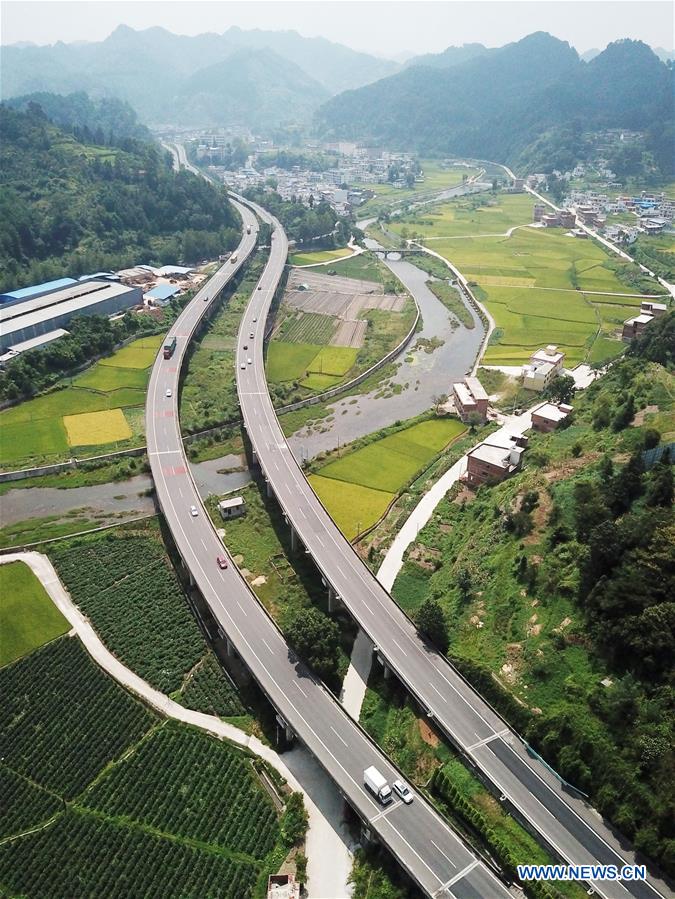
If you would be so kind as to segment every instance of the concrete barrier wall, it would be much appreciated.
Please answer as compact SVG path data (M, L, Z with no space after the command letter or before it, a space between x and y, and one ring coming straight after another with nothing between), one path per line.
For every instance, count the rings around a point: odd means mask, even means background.
M76 468L82 463L94 463L110 461L125 457L136 457L144 455L146 447L142 446L81 459L73 458L62 462L8 472L0 472L0 483L16 481L39 476L59 473Z

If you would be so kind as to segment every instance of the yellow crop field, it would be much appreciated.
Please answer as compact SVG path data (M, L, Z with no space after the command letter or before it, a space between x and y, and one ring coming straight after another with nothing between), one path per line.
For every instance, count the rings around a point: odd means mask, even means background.
M114 442L126 440L132 437L132 430L121 408L63 416L63 421L67 432L68 442L71 447L109 444Z

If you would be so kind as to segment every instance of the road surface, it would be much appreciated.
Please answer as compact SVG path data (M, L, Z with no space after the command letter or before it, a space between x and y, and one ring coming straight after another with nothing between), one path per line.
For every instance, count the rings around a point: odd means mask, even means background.
M242 205L236 204L252 235L245 235L239 248L237 265L226 263L188 305L168 334L177 336L177 348L172 358L165 361L160 353L152 369L146 405L146 426L148 453L159 503L183 562L209 606L219 626L285 722L330 775L353 808L429 896L462 899L507 899L509 892L486 865L477 858L419 793L410 807L397 800L384 809L363 786L363 770L374 764L390 782L402 775L312 673L298 660L227 554L201 502L187 464L180 435L177 398L181 363L188 343L211 300L253 248L258 227L254 215ZM252 346L237 353L237 374L243 376L243 389L254 386L262 367L263 317L251 326L247 317L243 321L244 333L256 332ZM268 263L253 300L268 305L286 261L287 244L284 232L277 226ZM258 401L253 393L246 403L249 414ZM227 557L227 568L220 568L217 557ZM256 357L256 366L245 363L247 356Z
M295 459L282 432L269 395L264 368L263 345L267 316L286 261L287 241L279 223L271 219L274 229L270 261L243 317L238 337L237 386L244 423L257 459L296 536L314 560L325 581L372 642L386 667L392 669L449 738L483 773L506 801L560 858L575 864L604 864L621 866L635 862L631 852L625 851L594 810L564 789L560 781L541 761L529 755L525 744L441 655L422 639L414 626L347 542L312 490ZM670 894L666 887L653 881L629 883L591 881L596 893L610 899L649 899ZM270 221L265 211L256 206L259 216Z

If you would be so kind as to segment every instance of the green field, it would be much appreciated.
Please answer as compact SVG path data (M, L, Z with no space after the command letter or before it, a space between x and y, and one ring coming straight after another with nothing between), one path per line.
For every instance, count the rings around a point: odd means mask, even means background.
M14 562L0 565L0 667L17 659L68 631L70 626L67 620L56 607L40 582L28 566L21 562Z
M337 321L333 316L307 312L301 312L296 315L292 315L284 320L280 333L276 335L276 339L285 342L323 345L329 343L335 331Z
M273 341L268 345L267 360L267 375L270 382L275 383L298 380L312 374L340 379L354 366L359 349L354 348L329 346L323 347L317 344L289 343L282 341ZM321 377L314 383L324 383ZM331 385L337 381L331 381Z
M389 183L358 183L358 188L373 190L376 196L358 208L359 219L370 214L379 207L390 205L395 202L412 200L456 186L462 182L463 176L470 177L476 173L477 169L469 167L455 167L443 168L437 160L420 160L425 179L422 183L415 184L414 188L397 188Z
M289 258L289 263L296 266L311 265L333 261L336 261L344 257L351 255L353 251L348 248L342 248L340 249L328 250L291 254Z
M288 343L280 341L271 341L268 346L266 363L267 377L271 383L299 380L308 372L310 364L317 354L322 349L320 345L297 343Z
M317 494L343 532L350 539L376 522L381 516L400 490L443 449L466 431L465 425L455 419L446 418L425 420L374 441L322 466L309 479Z
M379 520L394 499L396 494L315 474L308 476L311 486L345 537L350 540Z
M409 234L414 232L425 240L433 238L434 245L437 239L489 234L502 234L512 227L529 224L532 220L533 200L529 194L500 194L495 197L488 199L486 205L479 205L485 202L484 194L430 207L389 223L388 229L400 235L404 230Z
M91 447L117 449L140 442L143 435L142 416L129 415L129 410L143 408L151 365L163 337L157 335L138 339L74 378L62 382L63 388L52 391L0 412L0 468L17 468L70 457L73 451ZM113 416L101 415L93 419L79 418L82 414L112 412Z
M517 365L527 360L534 350L550 343L557 344L566 354L566 365L571 367L584 361L596 362L619 354L623 348L620 338L621 323L640 305L640 288L628 287L616 274L630 264L611 258L592 240L580 240L565 236L562 230L520 228L509 237L476 236L465 239L445 239L430 241L428 245L458 267L469 281L478 285L481 297L495 320L498 337L487 346L484 362L495 365ZM457 226L453 204L444 204L443 216L433 227L437 232ZM518 195L504 198L502 202L514 210L529 197ZM476 210L474 217L484 212L496 219L498 211ZM596 339L603 342L594 350Z

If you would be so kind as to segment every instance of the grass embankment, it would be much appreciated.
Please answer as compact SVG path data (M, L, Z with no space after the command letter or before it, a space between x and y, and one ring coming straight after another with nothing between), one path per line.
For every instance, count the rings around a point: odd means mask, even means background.
M449 202L388 225L399 232L416 237L457 266L475 287L495 320L496 330L487 348L483 362L496 365L521 365L537 349L552 342L566 352L566 365L573 366L583 361L599 363L617 356L625 349L619 335L623 321L635 313L641 302L639 294L661 292L658 285L641 277L637 267L609 255L593 240L580 240L566 235L563 229L517 227L508 238L505 233L512 227L531 223L532 199L529 195L498 195L492 198L466 198Z
M237 492L246 500L246 515L224 523L217 510L218 497L211 497L206 503L215 526L222 530L224 543L259 599L284 632L307 610L314 608L327 612L327 593L314 564L305 554L292 552L289 527L277 502L264 496L265 484L257 481ZM329 685L334 689L338 687L347 669L355 632L353 622L343 617L338 619L341 629L335 682Z
M424 600L434 596L442 605L448 626L451 656L464 672L569 781L590 794L592 801L647 853L664 860L667 807L672 803L671 736L659 674L662 640L645 625L648 618L659 614L658 597L664 578L661 551L671 540L672 510L660 509L653 473L631 476L627 457L654 437L648 430L656 428L665 444L675 439L674 378L658 365L626 360L575 400L575 421L564 430L531 437L523 472L499 486L482 489L465 503L445 498L411 547L392 591L399 604L413 617ZM585 497L598 495L598 522L607 515L605 556L600 556L604 531L594 529L593 512ZM628 401L641 410L630 428L622 417ZM653 741L656 748L649 764L643 762ZM628 569L642 572L631 581ZM606 579L596 580L598 564ZM621 558L632 560L619 569Z
M12 469L56 461L78 454L97 454L142 444L144 432L144 403L151 365L162 341L161 335L141 338L100 361L82 374L63 381L62 387L0 412L0 468Z
M5 804L0 836L12 838L0 844L0 883L4 892L56 899L70 899L75 882L81 894L104 896L128 892L123 883L133 884L133 891L143 895L216 895L236 899L262 894L268 873L274 872L290 848L283 837L283 821L255 771L258 763L246 752L189 727L164 721L119 687L99 669L76 639L63 638L0 670L0 691L3 697L0 725L4 756L0 776Z
M289 263L296 266L315 265L319 263L327 263L332 261L336 261L346 256L351 255L353 251L348 248L342 248L330 250L322 250L311 252L294 253L289 256Z
M180 397L180 417L183 433L189 433L214 426L225 421L234 421L240 417L235 378L235 350L236 338L242 315L247 306L264 264L260 254L256 254L247 266L243 279L235 289L224 292L219 310L211 320L206 331L197 339L187 362Z
M464 425L456 419L444 418L428 418L406 426L394 426L342 450L339 458L313 466L309 479L313 488L346 537L352 539L369 528L378 521L403 487L436 456L466 430Z
M20 561L0 565L0 667L12 662L42 645L65 633L70 627L67 620L56 607L40 582L28 566Z

